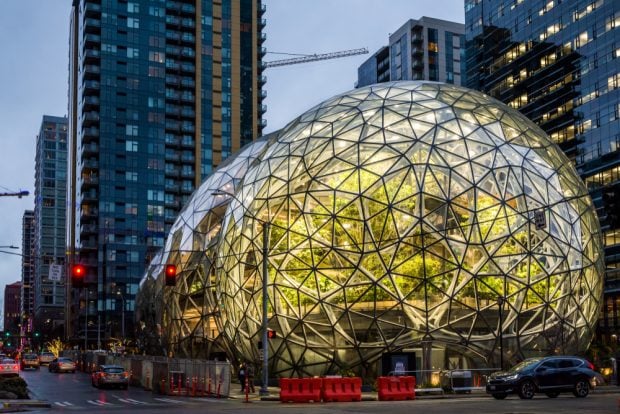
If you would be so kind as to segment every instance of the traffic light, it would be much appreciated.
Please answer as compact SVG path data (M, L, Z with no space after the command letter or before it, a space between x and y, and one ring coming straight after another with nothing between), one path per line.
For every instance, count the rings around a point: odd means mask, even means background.
M273 339L277 337L276 331L272 329L268 329L267 331L267 335L268 339Z
M40 334L39 332L35 332L34 335L35 338L37 338L41 335Z
M172 264L167 264L165 267L165 285L168 286L175 286L176 284L176 275L177 277L176 265Z
M72 275L71 277L72 287L77 288L83 287L84 285L84 279L86 274L86 270L84 266L80 264L75 264L72 268Z
M5 333L5 337L8 337L6 338L10 337L11 333L10 335L10 332L6 331Z

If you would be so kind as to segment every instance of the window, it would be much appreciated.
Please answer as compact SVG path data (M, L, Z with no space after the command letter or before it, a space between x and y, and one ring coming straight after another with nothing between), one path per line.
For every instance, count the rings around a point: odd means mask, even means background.
M134 171L126 171L125 179L128 181L137 182L138 180L138 173Z
M135 141L130 140L126 141L126 151L129 152L137 152L138 150L138 142L136 141Z
M129 136L138 136L138 126L136 125L126 125L126 135Z
M149 52L149 61L160 63L162 63L163 64L165 60L165 56L163 52L156 51L153 51Z
M140 49L128 47L130 48L127 48L127 57L130 58L138 58L139 56L139 50Z
M140 10L139 5L138 3L129 2L128 4L127 2L127 11L130 13L139 13Z
M128 28L139 29L139 19L135 18L127 18L127 26Z

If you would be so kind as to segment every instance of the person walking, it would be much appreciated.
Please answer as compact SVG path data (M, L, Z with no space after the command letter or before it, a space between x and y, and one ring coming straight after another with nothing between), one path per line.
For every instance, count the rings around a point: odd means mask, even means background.
M246 371L246 367L244 363L241 363L239 367L238 374L238 378L240 382L241 390L242 394L245 390Z
M254 368L252 364L248 364L246 369L247 381L249 390L251 393L255 393L254 380Z

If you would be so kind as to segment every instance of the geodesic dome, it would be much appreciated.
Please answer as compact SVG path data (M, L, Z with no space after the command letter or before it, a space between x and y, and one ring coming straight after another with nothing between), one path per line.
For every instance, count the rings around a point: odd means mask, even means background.
M345 368L370 372L383 353L414 349L424 344L453 349L468 357L492 363L498 351L498 337L501 331L505 356L581 352L590 342L602 295L603 260L599 226L589 195L569 160L545 133L520 113L483 94L452 85L424 82L396 82L357 89L324 101L289 124L244 175L227 207L217 250L216 289L222 328L228 341L244 359L257 361L260 354L257 344L261 336L263 260L268 264L269 327L277 332L277 338L270 341L270 374L280 376L334 373ZM265 246L263 231L269 235Z

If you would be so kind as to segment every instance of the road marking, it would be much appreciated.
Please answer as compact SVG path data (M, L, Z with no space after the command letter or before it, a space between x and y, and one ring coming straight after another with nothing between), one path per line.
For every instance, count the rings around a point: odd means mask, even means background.
M140 401L133 399L129 398L123 399L118 398L119 401L121 401L133 404L142 404L144 405L149 403L141 401Z
M184 401L179 401L170 399L162 398L155 398L153 399L158 401L165 402L178 404L182 404L183 402Z
M101 400L87 400L88 403L99 406L111 405L115 405Z
M65 401L63 402L55 402L55 404L60 406L62 407L73 406L73 404L69 402Z

